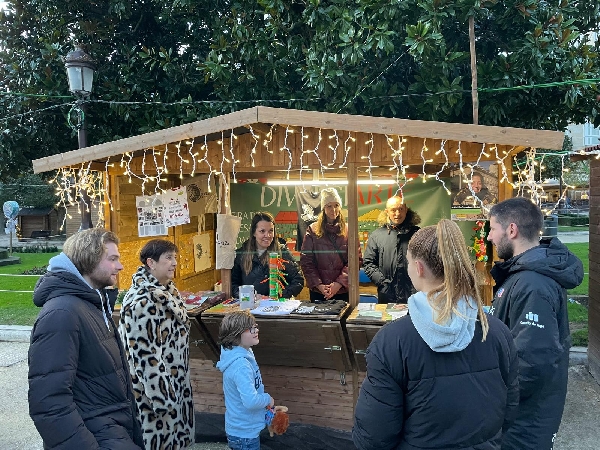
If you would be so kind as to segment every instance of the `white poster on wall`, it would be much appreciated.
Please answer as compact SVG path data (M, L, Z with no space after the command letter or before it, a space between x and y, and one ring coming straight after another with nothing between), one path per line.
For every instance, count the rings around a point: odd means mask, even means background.
M187 199L187 193L185 187L180 187L166 190L161 197L162 197L165 208L165 226L170 227L190 223L190 217Z
M138 233L139 237L144 237L166 235L168 234L165 222L165 210L163 200L160 196L136 196L136 205L138 221Z

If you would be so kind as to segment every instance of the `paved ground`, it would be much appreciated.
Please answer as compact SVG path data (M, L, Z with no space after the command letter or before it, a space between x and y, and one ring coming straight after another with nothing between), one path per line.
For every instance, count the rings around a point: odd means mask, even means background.
M0 342L0 390L2 397L0 404L0 450L42 450L41 440L28 414L27 395L27 350L29 344L18 342ZM570 367L567 403L561 427L554 450L596 450L600 448L600 386L587 371L584 364ZM225 450L228 446L218 443L207 443L203 444L196 444L189 450Z
M575 231L573 232L559 232L557 237L564 243L589 243L589 231Z

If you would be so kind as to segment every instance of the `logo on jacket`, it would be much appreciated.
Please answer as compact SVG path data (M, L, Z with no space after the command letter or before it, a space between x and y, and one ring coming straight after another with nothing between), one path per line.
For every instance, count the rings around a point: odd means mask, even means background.
M525 320L520 322L521 325L534 326L543 329L544 325L537 323L539 322L539 318L538 314L535 314L531 312L528 312L525 316Z
M497 292L496 296L497 298L501 298L504 292L504 288L500 288Z
M261 375L259 370L257 370L255 374L254 383L254 385L255 389L259 389L259 388L262 384L262 380Z

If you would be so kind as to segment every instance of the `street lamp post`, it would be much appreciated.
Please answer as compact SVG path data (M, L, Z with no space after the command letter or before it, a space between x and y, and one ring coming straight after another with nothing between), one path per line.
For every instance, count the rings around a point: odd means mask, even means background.
M78 127L78 139L79 149L87 147L87 133L85 115L86 108L84 100L91 96L95 67L95 61L82 49L80 45L75 45L75 49L67 54L66 58L64 59L69 83L69 91L78 98L78 107L81 111L80 120ZM80 201L81 217L81 223L79 231L91 228L93 228L91 213L91 201L87 192L82 188Z

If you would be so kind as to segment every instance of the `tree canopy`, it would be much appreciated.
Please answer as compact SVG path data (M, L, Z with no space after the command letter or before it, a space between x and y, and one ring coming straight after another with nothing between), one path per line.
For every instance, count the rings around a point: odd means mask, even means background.
M32 207L36 208L53 207L57 204L58 198L54 192L54 187L45 182L39 175L33 174L25 174L17 178L9 178L7 182L0 182L0 205L7 201L16 201L20 207Z
M98 61L97 76L86 119L90 145L122 138L261 104L323 111L463 123L472 123L468 17L474 15L481 124L563 130L569 122L600 121L597 84L561 85L564 81L600 78L599 43L589 43L585 35L598 29L598 2L521 0L510 2L495 0L220 0L146 0L142 2L112 0L53 2L46 0L8 0L8 10L0 13L0 168L0 179L28 170L32 159L77 148L76 132L66 124L73 99L52 97L69 95L62 57L72 50L74 42L86 43L86 51ZM554 82L550 88L522 89L517 87Z

